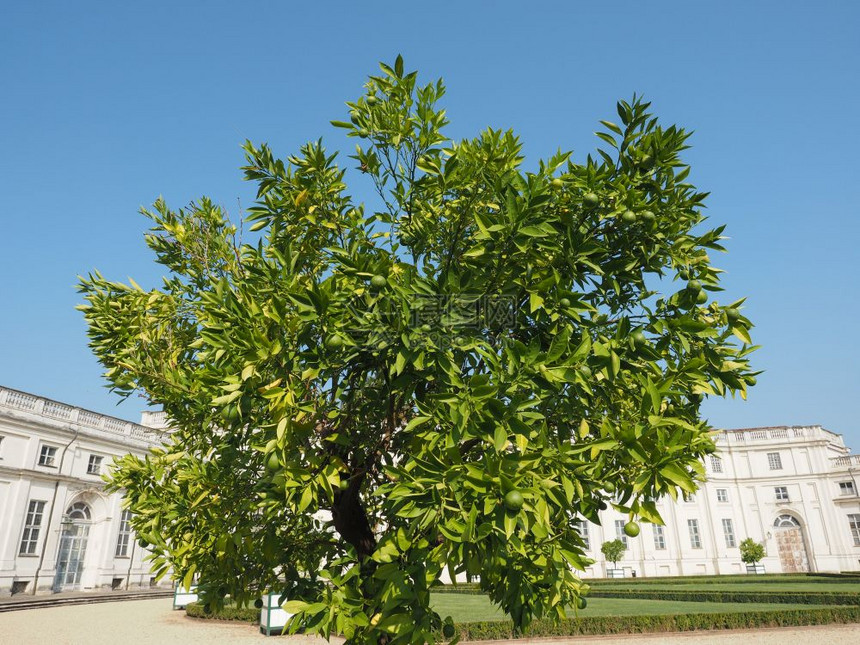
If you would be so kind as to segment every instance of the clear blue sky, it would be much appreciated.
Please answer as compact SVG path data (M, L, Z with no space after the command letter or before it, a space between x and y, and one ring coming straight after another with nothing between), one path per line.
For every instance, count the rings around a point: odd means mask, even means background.
M241 141L268 141L283 156L323 134L331 150L347 142L327 121L345 116L343 101L358 96L365 76L400 53L428 79L443 75L449 88L446 103L455 137L471 136L485 126L513 128L523 137L530 163L560 148L573 148L580 159L597 144L593 134L599 118L613 118L615 100L643 92L663 119L696 130L689 153L693 181L713 194L708 203L712 223L727 223L729 254L716 258L726 273L727 298L750 296L746 313L755 323L756 367L765 370L749 399L708 402L704 412L717 427L820 423L840 433L860 451L860 274L858 189L860 185L860 2L592 3L590 10L572 2L435 2L412 8L407 2L321 3L253 2L6 2L0 8L0 195L2 250L0 257L0 384L137 420L143 401L131 399L117 408L86 345L85 326L77 310L76 275L99 267L108 277L156 285L158 273L141 239L146 222L135 212L161 194L175 207L206 193L233 211L251 202L251 186L241 181Z

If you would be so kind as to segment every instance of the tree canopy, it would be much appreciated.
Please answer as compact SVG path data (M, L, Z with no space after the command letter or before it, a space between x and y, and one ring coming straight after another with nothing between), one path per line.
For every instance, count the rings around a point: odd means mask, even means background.
M607 561L612 562L615 566L619 560L622 559L627 549L626 544L620 539L613 540L604 542L601 546L601 551Z
M568 151L526 166L518 136L489 128L470 140L448 139L441 80L424 85L398 60L367 80L363 95L348 104L348 120L331 122L356 140L354 180L375 197L362 204L347 191L346 170L318 139L283 161L265 144L245 143L245 177L257 186L257 200L246 216L256 239L242 240L226 211L207 197L175 211L162 200L142 213L152 221L146 240L166 274L159 289L110 281L96 271L80 281L90 342L112 388L123 396L138 393L165 410L175 431L170 443L143 459L125 457L113 472L112 486L126 490L137 534L153 551L157 568L188 580L197 575L204 602L214 607L227 595L245 603L266 590L284 591L296 630L344 634L350 642L423 642L435 640L444 619L432 610L428 596L444 575L469 574L520 629L536 617L560 618L587 590L575 573L590 562L574 523L585 518L596 523L607 502L630 518L661 523L655 500L695 490L713 442L698 409L704 396L744 395L755 378L748 364L750 324L736 302L718 303L720 273L708 253L721 250L722 227L704 227L703 194L690 183L683 159L689 132L661 124L641 98L617 103L618 123L602 120L601 148L578 163Z
M746 538L741 542L739 546L742 562L749 564L756 564L765 557L766 552L764 545L755 541L751 538Z

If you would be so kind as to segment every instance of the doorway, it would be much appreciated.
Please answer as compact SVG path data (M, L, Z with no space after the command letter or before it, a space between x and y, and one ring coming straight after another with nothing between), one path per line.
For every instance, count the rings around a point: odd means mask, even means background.
M91 517L91 512L88 505L82 502L77 502L70 506L63 517L53 590L55 592L75 590L79 588L83 571Z
M802 527L797 519L793 515L783 514L778 517L774 524L774 531L781 565L783 573L805 573L810 571L808 556Z

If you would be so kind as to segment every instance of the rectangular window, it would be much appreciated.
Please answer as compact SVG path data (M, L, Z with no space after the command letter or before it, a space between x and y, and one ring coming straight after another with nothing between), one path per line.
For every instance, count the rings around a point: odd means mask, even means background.
M782 470L782 466L781 457L780 453L776 452L772 453L767 453L768 464L770 470Z
M716 489L717 502L728 502L728 493L727 489Z
M845 496L855 496L856 492L855 487L853 481L848 481L844 482L839 482L840 495Z
M2 460L3 441L5 437L2 435L0 435L0 460Z
M695 500L695 495L691 493L685 491L682 493L683 497L683 498L686 503L693 503Z
M775 487L774 492L775 490L775 499L778 501L789 501L789 497L787 487Z
M849 525L851 533L853 540L854 546L860 546L860 514L848 514L849 521Z
M40 451L38 465L48 467L55 467L55 461L57 449L56 447L47 445L42 445Z
M694 519L689 519L687 522L689 531L691 547L695 549L701 548L701 538L699 528L698 520Z
M103 457L98 455L91 454L89 457L87 469L87 473L96 475L100 474Z
M35 555L36 552L46 501L30 500L26 517L19 553L22 555Z
M131 527L130 523L131 515L131 511L127 509L122 511L115 554L118 557L127 557L131 533Z
M723 473L723 465L722 460L719 456L715 455L711 455L710 458L712 472L717 473Z
M623 520L615 520L616 536L623 542L625 546L629 546L628 541L627 535L624 531L624 527L626 522Z
M574 523L574 527L577 531L582 539L584 543L584 550L590 550L590 540L589 533L588 522L584 520L580 520Z
M664 550L666 547L664 529L664 527L660 525L652 524L654 541L654 548L657 550Z
M726 547L730 548L734 548L736 546L736 542L733 528L733 524L731 519L722 519L722 526L725 539L726 543Z

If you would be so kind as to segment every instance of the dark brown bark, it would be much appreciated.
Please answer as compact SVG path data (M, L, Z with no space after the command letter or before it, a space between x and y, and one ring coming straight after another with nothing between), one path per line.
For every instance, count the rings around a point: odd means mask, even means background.
M362 476L351 479L348 489L335 494L332 516L335 528L343 539L355 548L359 558L363 560L371 555L376 547L376 541L366 513L359 496L359 492Z

